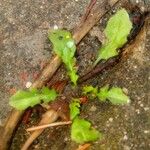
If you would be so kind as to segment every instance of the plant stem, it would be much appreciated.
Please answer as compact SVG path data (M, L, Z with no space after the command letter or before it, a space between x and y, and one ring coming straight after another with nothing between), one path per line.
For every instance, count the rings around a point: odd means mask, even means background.
M62 122L57 122L49 124L47 124L39 126L33 127L26 129L28 131L33 131L41 129L46 129L44 128L58 126L67 125L73 123L70 121L64 121Z

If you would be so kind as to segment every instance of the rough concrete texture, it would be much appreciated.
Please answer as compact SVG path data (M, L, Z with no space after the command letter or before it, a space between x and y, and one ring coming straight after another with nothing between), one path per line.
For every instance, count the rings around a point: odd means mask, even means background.
M34 1L28 0L27 1L21 0L14 0L16 1L10 0L5 0L0 2L0 32L1 36L0 41L0 51L1 55L0 64L1 65L0 70L0 97L1 101L0 112L0 119L5 118L7 113L11 109L8 104L8 99L12 92L16 89L25 88L26 82L31 81L32 83L34 74L39 72L41 66L47 59L51 57L49 40L47 39L47 35L48 29L53 28L55 24L59 27L70 29L74 27L78 22L81 15L84 11L85 6L87 5L88 1L75 1L73 0L69 1L61 0L57 1L51 0L43 0L39 1L33 0Z
M55 25L65 28L71 29L78 23L82 13L84 12L89 0L42 0L38 1L34 0L4 0L0 2L0 52L1 57L0 62L0 99L1 103L0 108L0 121L6 117L11 108L9 107L8 102L9 97L16 89L25 88L27 82L32 82L37 74L41 70L43 65L52 55L51 50L51 46L47 38L47 31ZM150 60L150 23L145 30L141 40L140 46L121 61L118 65L89 81L84 84L89 84L101 86L107 83L116 86L122 87L127 91L131 98L131 104L127 106L114 106L108 103L103 104L96 101L91 101L82 107L81 116L91 121L94 126L103 133L103 140L99 140L93 143L90 149L93 150L150 150L150 129L149 131L150 124L149 120L150 112L149 108L150 104L148 100L150 87L149 83L150 79L150 68L149 64ZM70 140L70 128L65 126L46 130L34 143L30 149L68 150L72 150L77 149L78 145ZM97 38L92 35L94 34L88 34L79 45L80 50L78 55L79 71L82 75L82 71L88 68L94 59L94 56L100 44ZM21 124L13 141L11 149L18 150L28 136L24 129L30 126ZM58 74L61 79L64 75L64 69L62 66ZM69 92L69 87L68 85L65 92Z

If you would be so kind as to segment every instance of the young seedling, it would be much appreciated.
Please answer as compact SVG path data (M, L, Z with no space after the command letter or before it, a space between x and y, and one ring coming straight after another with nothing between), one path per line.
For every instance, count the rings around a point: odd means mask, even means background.
M107 60L112 57L116 56L120 53L118 53L118 49L122 47L127 41L127 38L132 28L132 22L131 22L128 14L126 10L124 9L120 9L122 10L117 11L115 15L110 18L104 31L105 35L107 39L107 40L101 48L99 49L98 56L94 64L95 67L99 61L102 60Z
M70 112L70 119L72 120L77 116L80 114L80 100L78 99L73 99L71 103L69 104Z
M100 133L95 129L91 127L91 123L88 121L84 119L82 119L79 117L80 113L80 100L78 99L73 99L69 106L70 108L70 117L72 121L71 130L71 139L76 142L81 144L82 143L94 141L98 140L97 139L102 137Z
M77 83L78 77L77 72L77 68L75 67L76 61L75 57L74 57L76 50L75 42L74 41L72 37L70 32L65 30L57 29L59 30L56 30L50 31L48 36L50 41L51 41L53 45L53 49L56 54L61 58L65 65L67 69L68 73L69 76L74 85L78 84Z
M95 129L91 127L91 123L88 121L84 119L82 119L78 117L76 117L73 121L71 128L71 139L76 142L81 144L82 143L93 141L95 141L99 138L102 138L102 135Z
M94 95L94 99L96 96L100 101L105 102L107 100L108 100L113 104L126 104L130 103L130 98L125 94L121 88L117 87L111 87L110 89L109 85L105 85L105 86L101 88L100 87L99 91L97 87L86 86L83 89L83 93L85 94ZM92 92L96 90L98 92ZM90 87L91 90L89 90L89 87Z
M28 107L32 107L38 104L41 104L43 100L44 103L49 103L47 102L54 101L56 99L57 95L56 91L54 89L50 89L46 87L44 87L40 90L36 89L24 90L20 90L15 93L11 98L10 96L10 101L9 103L10 105L18 110L24 110L28 108Z

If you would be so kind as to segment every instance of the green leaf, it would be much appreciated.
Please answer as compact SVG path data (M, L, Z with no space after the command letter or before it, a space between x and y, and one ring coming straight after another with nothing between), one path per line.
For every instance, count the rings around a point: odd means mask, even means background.
M34 89L28 90L30 91L21 90L17 91L10 99L9 104L13 107L14 107L19 110L24 110L29 107L32 107L36 105L41 103L41 99L44 103L47 103L51 101L55 100L55 99L57 96L56 91L52 89L51 91L49 88L45 87L40 90Z
M90 86L86 86L84 87L83 88L83 94L86 94L84 95L88 94L92 94L92 97L96 97L98 92L98 88L96 87Z
M56 99L57 95L56 91L54 89L50 89L46 87L43 87L41 90L41 94L40 92L41 98L44 102L45 103L47 103Z
M75 85L76 85L78 78L77 72L77 68L75 67L76 61L75 57L74 57L76 49L75 43L71 35L71 33L65 30L61 30L60 29L56 30L50 31L48 36L50 41L51 41L53 45L53 49L56 54L61 58L65 65L67 69L68 73L69 77L70 75L71 80L74 84Z
M125 94L121 88L117 87L113 87L109 89L109 85L108 84L98 90L98 88L97 87L87 86L86 86L83 88L84 94L88 94L93 96L94 94L94 97L98 97L99 100L104 102L105 101L108 99L112 104L128 104L130 102L130 98Z
M110 58L118 55L118 51L116 50L116 46L111 42L109 43L108 43L103 46L102 47L99 51L98 57L96 61L95 60L95 65L101 60L103 59L106 60Z
M127 43L127 36L129 35L130 31L132 28L132 22L130 20L128 13L125 9L122 9L118 11L117 12L114 16L109 19L107 26L104 32L105 32L105 33L108 38L108 40L109 40L116 44L116 45L119 49L126 41Z
M108 22L105 31L104 29L105 36L106 34L107 39L106 43L100 48L97 60L96 59L95 65L101 60L103 59L106 60L117 55L118 55L118 53L117 49L121 48L127 41L127 38L132 28L132 22L131 22L128 14L126 10L124 9L120 9L122 10L117 11L117 13L110 18Z
M92 141L96 141L97 139L102 137L100 133L95 129L91 127L91 123L85 120L86 119L81 119L77 117L76 117L73 122L71 128L71 139L76 142L79 143L83 143Z
M112 104L126 104L130 103L130 101L129 97L125 94L124 93L122 89L117 87L113 87L108 91L107 98Z
M97 94L97 98L98 97L100 101L106 101L108 95L109 85L108 84L104 86L105 87L100 88L99 93Z
M73 120L76 116L80 114L80 103L79 99L73 99L73 101L69 104L70 112L70 119Z

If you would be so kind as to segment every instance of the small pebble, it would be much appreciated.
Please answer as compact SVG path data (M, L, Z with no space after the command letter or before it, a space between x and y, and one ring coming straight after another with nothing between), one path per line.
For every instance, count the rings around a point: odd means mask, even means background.
M144 107L144 110L147 111L149 110L149 107Z
M140 114L140 110L138 109L136 109L137 114Z
M147 134L150 132L148 130L144 130L144 133Z
M145 105L141 104L140 103L140 107L143 107Z
M37 145L34 146L35 149L38 149L39 147L38 143Z
M113 120L113 118L109 118L109 122L112 122Z
M56 25L54 25L54 29L57 30L58 28L58 26Z
M64 141L68 141L68 140L67 136L65 139L64 137Z
M126 135L124 135L123 139L126 140L128 139L128 136Z
M90 109L90 111L95 112L97 108L94 106L93 105Z
M126 88L124 88L122 89L125 94L128 94L128 89Z
M30 88L32 84L31 82L27 82L26 84L26 88Z

